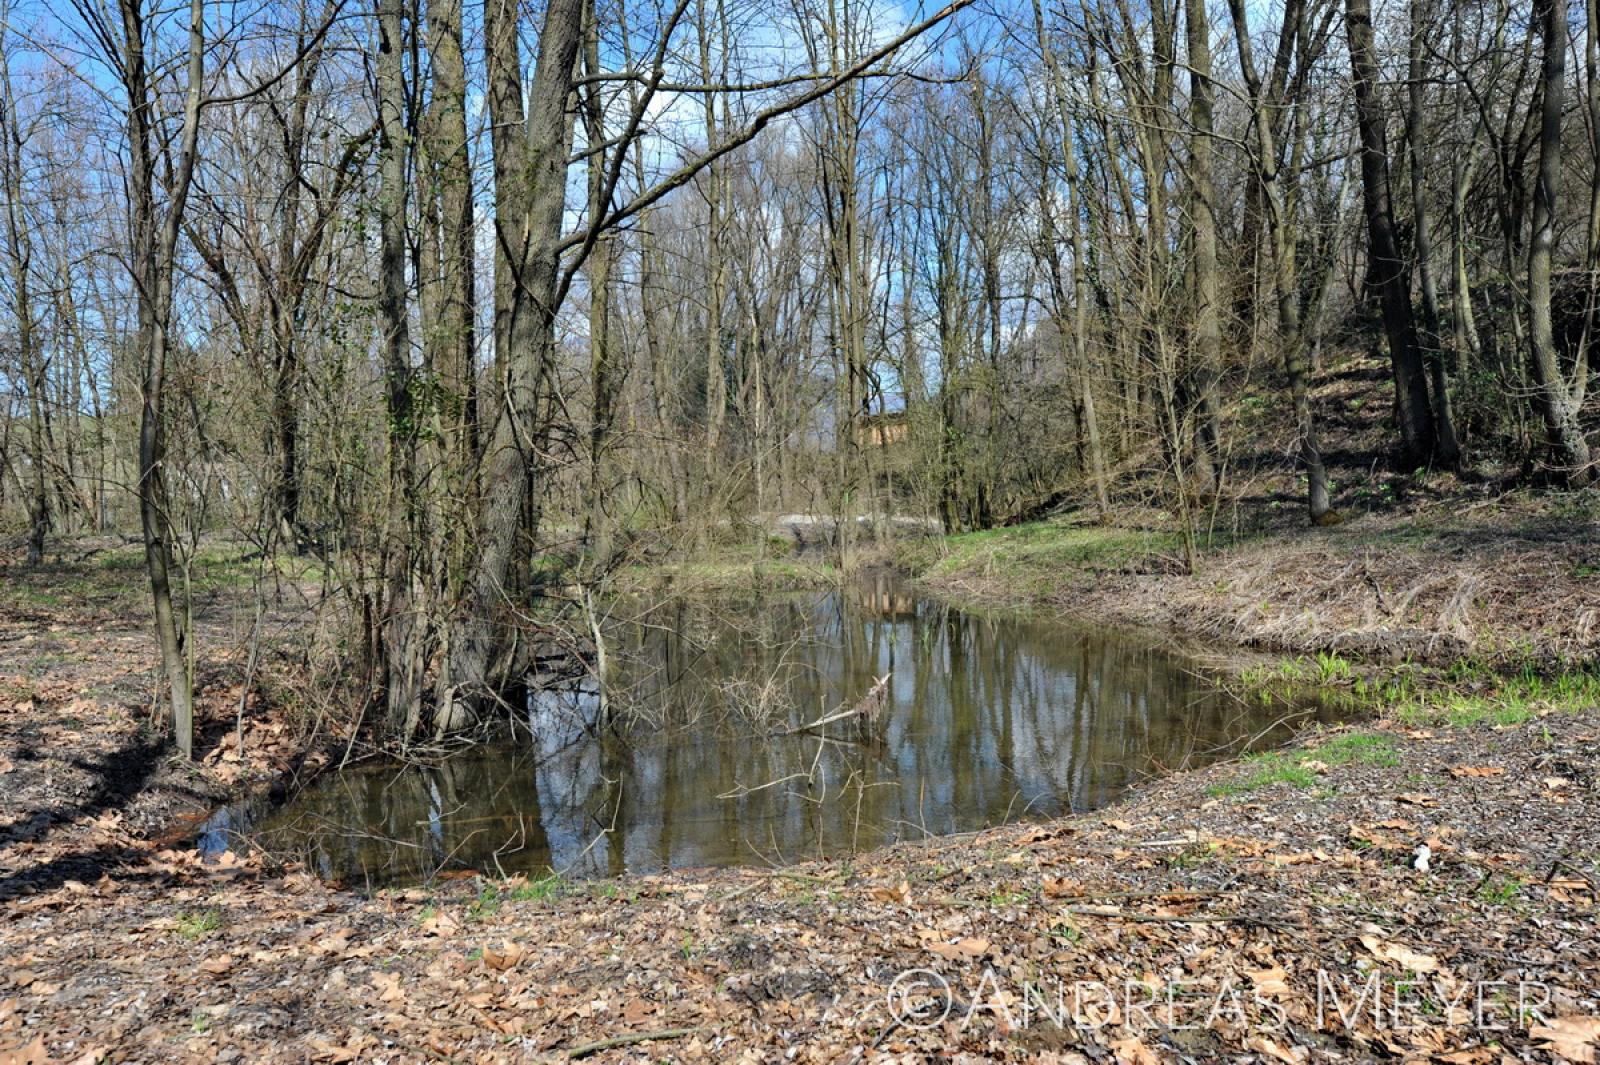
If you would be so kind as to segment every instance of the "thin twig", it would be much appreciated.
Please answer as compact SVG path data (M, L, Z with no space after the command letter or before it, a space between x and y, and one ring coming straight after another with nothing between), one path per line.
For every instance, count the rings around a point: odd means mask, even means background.
M569 1052L569 1058L575 1060L603 1050L632 1045L645 1042L682 1038L700 1032L701 1027L685 1027L633 1033L594 1041L572 1048Z

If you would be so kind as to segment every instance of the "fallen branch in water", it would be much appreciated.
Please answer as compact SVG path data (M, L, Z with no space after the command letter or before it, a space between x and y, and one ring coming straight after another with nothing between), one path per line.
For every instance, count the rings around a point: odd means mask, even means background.
M780 735L791 735L803 732L817 731L829 724L848 719L855 719L864 726L877 715L886 701L887 687L891 674L886 673L882 678L877 678L865 696L852 707L840 710L813 721L783 731Z

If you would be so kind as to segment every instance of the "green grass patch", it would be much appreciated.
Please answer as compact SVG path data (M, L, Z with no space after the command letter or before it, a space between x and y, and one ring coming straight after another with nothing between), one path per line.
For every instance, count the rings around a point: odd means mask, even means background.
M1175 557L1181 553L1181 543L1177 533L1069 523L1065 520L1052 520L953 535L939 539L906 542L897 549L897 560L917 575L932 582L980 580L1003 588L1007 597L1039 600L1096 574L1122 570L1159 557Z
M1230 779L1213 784L1207 792L1215 797L1245 794L1279 783L1303 790L1316 786L1319 776L1318 769L1308 763L1322 763L1331 769L1352 764L1395 766L1401 761L1391 741L1382 734L1355 732L1341 734L1313 747L1263 752L1247 756L1243 762L1243 772Z
M552 873L546 876L524 881L516 884L505 893L505 899L516 902L549 902L559 898L567 893L569 885L558 874Z
M1447 686L1378 691L1379 707L1401 722L1410 725L1447 725L1461 727L1484 724L1510 726L1521 724L1544 712L1576 712L1600 707L1600 673L1586 669L1546 675L1529 668L1508 676L1477 677L1470 689Z
M182 911L177 916L177 929L180 935L189 940L199 940L221 929L224 923L221 911L215 907L199 912Z
M1486 903L1493 906L1509 907L1517 905L1525 884L1520 878L1496 873L1485 878L1477 888L1477 896Z

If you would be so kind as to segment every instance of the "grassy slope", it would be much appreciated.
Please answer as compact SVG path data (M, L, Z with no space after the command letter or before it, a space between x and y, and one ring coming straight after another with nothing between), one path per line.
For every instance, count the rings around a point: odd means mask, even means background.
M1360 356L1323 374L1316 392L1341 524L1321 529L1306 525L1282 413L1261 394L1248 392L1227 412L1233 449L1224 497L1201 522L1208 530L1197 572L1186 572L1174 516L1145 504L1159 493L1161 472L1134 463L1118 478L1110 522L1102 526L1080 511L1039 522L901 547L900 561L934 591L973 599L1050 607L1126 623L1152 624L1186 631L1228 644L1301 655L1328 652L1377 661L1549 668L1593 662L1600 651L1600 492L1501 491L1489 482L1424 471L1386 471L1384 421L1371 415L1385 403L1387 380L1377 360Z

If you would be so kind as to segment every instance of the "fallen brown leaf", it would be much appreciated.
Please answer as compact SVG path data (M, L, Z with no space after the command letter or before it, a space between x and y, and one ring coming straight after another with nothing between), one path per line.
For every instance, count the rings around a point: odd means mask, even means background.
M378 990L381 1001L395 1003L404 1002L406 997L404 991L400 988L401 974L397 972L373 972L371 979L374 988Z
M10 1048L0 1048L0 1065L49 1065L51 1059L41 1036L36 1036L31 1042Z
M869 891L870 896L874 901L891 902L898 902L904 904L909 904L911 896L910 886L907 880L902 879L898 884L891 886L874 886Z
M222 954L207 959L200 963L199 969L212 975L220 975L225 973L233 966L234 958L229 954Z
M1439 963L1435 957L1418 952L1402 944L1380 938L1377 934L1365 933L1359 937L1361 943L1377 958L1395 963L1412 972L1419 973L1429 973L1438 971Z
M1309 1051L1302 1047L1289 1048L1262 1036L1250 1040L1246 1046L1270 1059L1290 1065L1300 1065L1309 1060Z
M1288 985L1288 976L1286 971L1280 964L1266 969L1250 971L1246 973L1258 994L1282 1001L1290 997L1291 991Z
M491 945L487 945L483 948L482 959L486 966L497 971L503 971L513 968L525 955L526 951L521 945L506 943L503 947L497 948Z
M1125 1039L1111 1042L1110 1046L1116 1056L1119 1065L1161 1065L1161 1059L1157 1053L1140 1039L1135 1036Z
M1535 1027L1530 1030L1530 1037L1541 1042L1543 1047L1572 1061L1591 1064L1597 1062L1597 1051L1600 1047L1600 1017L1587 1016L1566 1016L1553 1019L1547 1025Z

